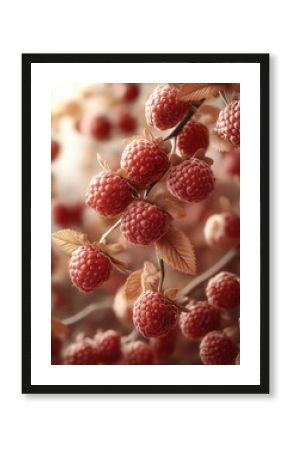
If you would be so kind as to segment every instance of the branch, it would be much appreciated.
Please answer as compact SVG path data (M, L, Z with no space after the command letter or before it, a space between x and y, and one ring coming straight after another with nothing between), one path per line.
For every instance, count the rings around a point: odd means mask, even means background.
M210 278L217 273L231 262L237 257L239 256L239 250L235 249L232 249L222 257L219 261L206 271L195 278L182 289L179 291L178 296L184 297L188 295L205 281Z
M165 276L165 268L163 259L162 259L158 256L157 255L158 264L159 262L160 274L160 278L158 286L158 291L161 292L162 290L164 280Z
M106 239L111 233L112 232L117 228L119 227L121 223L121 219L118 219L113 226L108 229L101 237L99 241L99 243L104 243Z
M65 319L62 320L62 323L66 325L72 325L78 322L94 312L102 310L109 309L111 306L111 301L106 300L100 303L94 304L89 305L74 315Z
M194 104L191 103L188 110L182 119L177 125L170 133L167 137L164 138L164 141L166 141L178 135L178 134L183 128L186 124L191 118L198 108L200 107L204 100L202 100L198 103Z

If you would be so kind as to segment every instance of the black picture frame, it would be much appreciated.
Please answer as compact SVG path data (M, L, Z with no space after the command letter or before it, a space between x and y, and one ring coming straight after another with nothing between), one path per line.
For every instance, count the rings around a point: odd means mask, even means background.
M61 394L162 394L265 394L269 393L269 58L269 54L22 54L22 61L22 393ZM31 380L31 67L32 63L145 63L215 63L219 64L228 63L253 63L260 64L260 219L260 310L260 384L256 385L135 385L128 386L122 385L32 385Z

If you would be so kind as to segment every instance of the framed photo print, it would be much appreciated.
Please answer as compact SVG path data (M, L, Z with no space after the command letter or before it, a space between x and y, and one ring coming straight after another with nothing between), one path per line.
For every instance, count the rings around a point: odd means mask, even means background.
M269 66L268 54L22 54L23 219L22 390L28 393L269 393Z

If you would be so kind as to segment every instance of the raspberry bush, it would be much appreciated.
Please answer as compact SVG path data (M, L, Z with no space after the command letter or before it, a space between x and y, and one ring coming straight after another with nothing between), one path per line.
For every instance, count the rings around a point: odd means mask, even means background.
M238 263L240 230L239 199L240 100L238 84L167 84L154 86L128 83L116 85L98 85L87 88L75 103L67 103L54 118L51 143L52 183L53 264L52 271L53 293L59 285L67 302L60 308L53 300L52 337L52 364L89 365L117 364L126 365L181 364L238 364L240 284ZM59 173L67 174L64 156L68 150L62 139L61 115L72 119L72 131L83 143L78 156L79 172L70 177L70 185L65 185ZM101 169L95 173L94 162L98 162ZM90 149L85 154L85 142ZM73 180L78 189L72 189ZM72 196L78 191L78 199Z

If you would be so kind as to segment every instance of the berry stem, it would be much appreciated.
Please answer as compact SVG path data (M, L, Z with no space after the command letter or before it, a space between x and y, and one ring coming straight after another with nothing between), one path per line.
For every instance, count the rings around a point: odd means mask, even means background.
M99 243L105 243L106 238L117 228L119 227L121 223L121 219L118 219L113 226L108 229L101 237L99 241Z
M186 124L191 118L192 116L201 105L202 104L204 100L202 100L199 102L194 104L192 103L189 104L189 108L188 110L182 119L170 133L167 137L164 138L164 141L166 141L172 138L177 136L178 134L183 128Z
M133 329L128 335L123 337L122 340L123 343L128 343L136 340L139 336L139 331L138 333L137 329Z
M160 278L158 286L158 291L161 292L163 287L163 284L165 276L165 268L163 259L161 259L158 255L157 258L160 270Z
M64 325L72 325L87 317L89 315L97 311L104 310L111 308L111 302L107 300L105 300L105 301L94 304L89 305L74 315L65 319L61 320Z
M195 278L182 289L179 291L178 296L183 297L188 295L197 288L204 282L210 278L238 257L240 251L236 249L232 249L224 255L219 261L206 271L201 274Z

